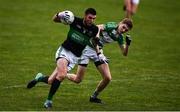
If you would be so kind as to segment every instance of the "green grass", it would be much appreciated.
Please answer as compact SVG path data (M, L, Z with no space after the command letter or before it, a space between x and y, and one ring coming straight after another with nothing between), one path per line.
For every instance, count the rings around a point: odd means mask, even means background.
M67 80L64 81L56 94L54 98L54 106L52 110L100 111L137 110L180 110L180 49L179 45L180 39L179 29L180 23L180 17L179 13L180 7L180 0L158 0L154 1L150 0L141 0L139 9L137 13L133 18L134 22L134 27L131 33L133 40L128 57L123 57L116 43L106 46L104 49L105 54L110 58L110 67L112 75L112 81L108 87L100 94L100 99L101 97L106 104L101 105L89 103L88 101L90 96L101 78L93 63L89 64L86 75L82 83L77 85ZM23 110L45 110L43 104L47 96L48 92L50 86L39 86L28 91L25 87L28 81L33 78L37 72L42 72L49 75L55 67L54 56L56 50L66 37L68 27L61 24L56 24L52 22L52 17L56 12L67 9L72 10L76 16L83 16L84 10L88 7L92 7L96 8L98 13L96 23L99 24L111 21L118 21L124 17L124 13L122 9L123 1L111 0L75 0L65 0L67 1L59 0L6 0L0 0L0 111L14 110L18 111ZM72 71L75 72L76 68Z

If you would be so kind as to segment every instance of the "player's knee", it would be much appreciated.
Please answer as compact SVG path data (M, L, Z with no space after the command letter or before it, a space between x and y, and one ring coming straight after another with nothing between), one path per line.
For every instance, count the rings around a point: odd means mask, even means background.
M76 83L78 84L82 82L82 79L76 78L75 80L75 84Z
M111 75L107 76L105 76L104 79L105 80L108 82L110 82L112 79Z
M50 84L51 85L53 81L53 79L52 78L48 78L48 84Z
M66 75L62 74L58 74L56 77L56 79L61 81L65 79Z
M60 70L62 71L59 71L56 77L56 79L61 81L65 79L67 74L68 73L64 70Z

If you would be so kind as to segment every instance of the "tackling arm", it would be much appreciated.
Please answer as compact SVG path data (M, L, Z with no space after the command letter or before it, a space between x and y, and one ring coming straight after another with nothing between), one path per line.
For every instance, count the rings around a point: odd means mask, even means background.
M99 48L100 44L101 44L100 41L99 36L100 38L100 31L104 30L104 25L102 24L98 25L97 24L98 30L98 32L94 40L94 43L95 49L97 53L98 54L102 53L101 52Z
M102 49L100 49L100 45L101 46L103 45L101 44L99 36L101 35L99 35L101 30L98 26L98 31L96 35L96 37L92 38L91 43L95 50L99 59L99 61L107 63L108 61L106 57L104 55Z
M97 37L94 37L93 41L93 45L95 49L97 54L100 53L99 47L98 42L99 44L99 35L100 29L98 27L98 32L96 36Z

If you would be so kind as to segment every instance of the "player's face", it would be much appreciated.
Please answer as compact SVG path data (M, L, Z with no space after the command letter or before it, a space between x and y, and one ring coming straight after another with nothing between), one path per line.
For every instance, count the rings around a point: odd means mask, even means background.
M127 25L125 24L120 24L118 28L118 32L120 33L124 33L128 31L129 31L129 29Z
M84 19L84 23L89 26L91 26L94 22L95 18L96 20L96 15L88 14L86 15L85 15Z

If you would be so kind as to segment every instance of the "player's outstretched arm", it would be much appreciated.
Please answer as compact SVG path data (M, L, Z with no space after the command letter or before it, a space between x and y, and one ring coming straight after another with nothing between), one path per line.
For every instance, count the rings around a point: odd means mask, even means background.
M119 45L122 52L123 56L127 56L128 54L128 46L125 44L121 45Z
M100 42L100 38L99 40L100 36L100 32L104 30L104 25L103 24L99 24L98 26L97 24L98 30L98 32L94 40L95 43L94 46L97 53L98 55L100 53L99 46L102 46Z
M70 11L66 10L66 11L59 12L53 16L53 21L56 22L62 23L66 25L68 25L72 24L75 18L73 13Z
M119 45L121 49L123 56L127 56L128 54L128 50L131 42L131 38L130 35L126 35L126 44L120 45Z

